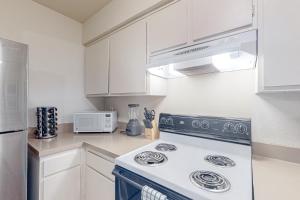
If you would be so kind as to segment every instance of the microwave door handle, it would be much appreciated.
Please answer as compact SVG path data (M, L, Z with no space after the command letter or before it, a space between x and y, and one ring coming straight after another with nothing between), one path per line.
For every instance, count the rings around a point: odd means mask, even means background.
M118 178L119 178L133 186L138 189L141 190L143 189L143 186L133 181L122 175L116 170L115 170L111 173L114 175Z

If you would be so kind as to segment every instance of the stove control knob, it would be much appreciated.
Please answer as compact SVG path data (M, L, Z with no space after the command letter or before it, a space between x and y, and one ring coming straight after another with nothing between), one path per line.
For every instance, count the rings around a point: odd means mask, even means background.
M247 130L248 132L247 127L247 126L241 123L238 123L235 127L235 131L239 134L243 134L241 135L246 134L247 134Z
M160 120L161 125L162 124L166 124L167 123L167 119L164 117L163 116Z
M167 120L167 125L173 126L174 124L173 120L170 116Z
M195 128L199 128L201 124L199 120L193 120L192 123L192 127Z
M200 127L203 129L209 129L210 126L209 121L205 120L204 120L200 123Z
M231 122L227 122L224 124L223 131L226 132L236 132L234 131L235 127Z

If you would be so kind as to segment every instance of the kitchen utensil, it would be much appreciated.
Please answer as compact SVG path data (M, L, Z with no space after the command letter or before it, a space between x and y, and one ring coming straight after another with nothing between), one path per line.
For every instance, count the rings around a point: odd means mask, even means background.
M144 110L144 112L145 110L144 115L147 120L153 121L155 118L155 111L153 110L148 110L145 106Z

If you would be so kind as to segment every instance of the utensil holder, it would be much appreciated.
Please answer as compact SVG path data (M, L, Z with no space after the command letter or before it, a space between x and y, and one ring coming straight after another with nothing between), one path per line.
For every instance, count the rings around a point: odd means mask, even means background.
M152 124L152 128L145 128L145 137L148 139L154 140L159 138L159 132L157 124L155 120L154 120L150 123Z

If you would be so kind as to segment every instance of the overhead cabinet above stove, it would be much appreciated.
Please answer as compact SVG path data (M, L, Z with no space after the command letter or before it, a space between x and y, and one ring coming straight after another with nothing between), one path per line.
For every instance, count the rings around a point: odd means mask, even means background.
M190 32L192 41L197 41L207 37L213 36L221 33L225 33L236 29L240 29L252 25L253 21L253 0L194 0L190 0L190 13L191 21Z
M250 69L254 68L256 64L257 50L257 32L255 8L254 0L228 0L220 1L214 0L210 1L206 0L182 0L177 1L147 18L148 26L148 57L147 68L150 73L165 78L176 78L186 76L210 73Z
M152 15L147 19L148 23L148 38L150 55L152 55L171 50L199 43L199 41L218 36L231 32L247 28L251 28L253 24L253 13L254 11L253 0L225 0L221 1L217 0L180 0L182 1L177 1L164 9Z
M163 50L167 50L176 48L180 48L188 43L188 1L183 0L169 6L166 8L154 14L147 18L148 28L148 38L149 48L150 54L154 54L158 52Z

